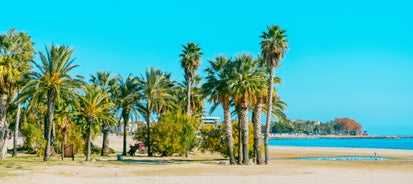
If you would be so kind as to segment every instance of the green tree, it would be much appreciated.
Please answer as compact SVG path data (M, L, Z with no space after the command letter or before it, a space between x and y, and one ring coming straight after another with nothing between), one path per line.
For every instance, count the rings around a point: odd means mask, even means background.
M227 149L228 149L228 156L230 159L230 164L232 165L236 163L234 153L234 140L232 130L231 116L230 103L231 95L228 84L231 78L230 74L231 68L231 63L230 59L225 56L218 56L213 60L208 61L210 65L205 71L207 72L206 82L202 86L203 91L208 97L208 101L213 103L213 107L211 110L212 113L220 103L224 112L224 126Z
M73 117L74 113L73 110L73 106L70 104L73 104L73 99L71 99L67 101L60 99L59 98L55 108L55 109L56 114L55 121L56 126L54 127L58 130L57 132L56 139L60 139L61 143L62 160L63 158L64 160L64 150L65 146L67 143L67 139L69 135L71 127L72 127L73 123Z
M103 122L109 122L114 123L117 121L113 117L111 111L114 107L114 104L109 100L109 94L102 91L93 86L87 86L84 92L79 95L79 102L76 106L76 115L85 120L88 124L88 135L86 161L90 161L91 147L92 138L93 130L93 124L97 123L99 124Z
M270 70L269 82L268 93L268 106L266 120L266 128L264 144L265 146L265 163L269 165L269 148L268 141L269 131L271 119L272 103L273 95L273 79L275 75L274 69L279 66L281 60L284 56L286 51L288 48L287 44L288 42L287 38L286 31L281 29L277 24L272 26L267 26L268 32L263 32L261 36L260 36L263 40L260 42L262 55L266 60L268 66Z
M188 45L182 45L183 47L182 53L179 55L181 58L181 65L184 70L185 78L187 81L187 108L186 108L188 115L191 115L191 101L190 103L191 97L191 87L193 78L196 76L195 72L199 67L201 62L201 58L202 54L201 49L198 44L197 44L193 42L190 42L186 44Z
M21 133L24 138L24 142L23 147L25 149L30 153L36 153L37 156L43 155L45 148L46 140L45 134L41 131L44 130L47 108L44 102L44 99L40 98L31 97L31 99L25 102L21 112L22 116L22 120Z
M244 54L237 57L234 63L232 72L231 73L231 79L229 85L230 91L233 97L235 103L237 107L239 107L238 114L240 121L241 126L240 131L242 136L243 158L242 164L249 164L249 152L248 148L249 140L248 112L250 107L256 98L257 94L261 91L263 87L266 83L264 76L263 71L258 69L256 63L251 55Z
M152 156L151 134L151 130L150 126L152 119L151 115L155 114L159 115L167 109L174 105L176 101L173 95L174 93L174 82L170 80L170 75L162 72L157 69L151 68L146 70L146 74L138 78L138 85L139 97L140 101L137 105L137 109L146 121L147 125L147 136L146 144L148 151L148 156Z
M190 100L191 104L190 106L190 110L193 116L198 117L202 117L204 112L204 94L202 88L199 87L200 81L201 83L202 78L196 75L192 81L191 88L191 93ZM176 108L185 109L186 109L187 105L187 93L186 95L187 87L187 81L182 82L184 83L178 83L177 88L175 96L177 96L179 105L180 106Z
M138 90L139 82L138 78L131 75L129 75L125 80L120 76L117 77L117 86L115 92L115 96L116 100L115 101L118 109L121 109L121 116L123 120L123 153L122 151L123 156L127 156L127 150L126 152L127 146L127 126L130 118L132 114L130 113L137 115L137 111L136 106L139 100L139 92Z
M264 107L264 103L265 103L267 99L266 98L268 94L267 92L266 85L261 85L259 89L257 89L257 92L252 105L252 122L254 129L254 145L255 163L259 165L263 163L262 153L261 149L262 145L262 112ZM267 68L265 64L265 60L263 58L259 57L255 60L255 61L258 66L257 69L262 71L260 74L264 75L263 78L265 78L265 72Z
M198 144L197 137L198 128L200 124L200 120L189 116L180 112L169 112L160 116L159 122L153 125L153 132L154 130L153 139L153 146L155 151L159 153L163 156L169 156L176 153L181 155L185 154L190 151Z
M109 94L108 97L107 101L114 101L114 95L116 88L116 79L111 77L111 76L110 72L109 72L104 71L100 72L95 73L97 74L91 75L90 83L91 81L93 85L94 86L101 91ZM112 124L111 123L106 121L102 121L101 129L103 134L102 148L101 152L101 156L107 156L109 152L109 141L108 137L110 128Z
M74 78L68 73L78 66L73 64L74 60L70 58L75 50L66 46L56 46L52 44L48 49L46 46L46 56L43 52L39 52L41 63L32 62L37 68L31 72L31 80L23 87L22 98L26 99L30 96L42 96L42 94L46 94L47 112L47 121L45 121L46 145L44 155L44 161L49 161L51 155L52 127L54 127L55 109L55 104L59 98L64 95L74 96L76 94L75 90L84 84L83 80L79 77Z
M221 155L225 157L229 157L229 153L228 148L226 145L225 133L223 127L220 125L213 125L209 124L203 126L200 131L201 133L200 141L200 145L199 147L202 153L203 152L208 151L212 153L217 152L221 154ZM240 124L236 121L232 121L231 123L233 127L232 130L233 130L232 134L233 134L235 138L234 141L235 143L234 146L236 150L240 146L238 137L239 133L239 129L238 124ZM253 124L249 123L249 138L248 136L249 141L248 148L250 154L254 153L253 140L253 130L252 125ZM235 156L239 158L239 156L236 152ZM263 149L263 147L260 148Z
M200 149L202 153L203 152L208 151L212 153L217 152L224 156L225 157L229 157L230 155L227 144L222 143L225 142L229 142L224 139L225 135L226 134L224 129L219 125L207 124L203 126L202 127L200 131L201 137ZM235 158L233 163L230 162L231 165L235 164ZM232 131L231 134L232 136Z
M10 29L7 34L0 34L0 160L5 159L6 151L6 145L8 125L7 118L7 112L11 96L12 98L16 89L19 89L19 82L23 79L23 75L31 68L29 63L33 58L34 49L33 48L33 44L30 37L26 33L22 32L16 32L15 29ZM18 132L18 125L16 129Z

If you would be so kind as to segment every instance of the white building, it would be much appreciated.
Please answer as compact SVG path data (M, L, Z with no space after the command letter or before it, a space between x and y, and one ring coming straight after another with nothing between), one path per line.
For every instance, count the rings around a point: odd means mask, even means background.
M220 118L221 117L202 117L203 124L219 124L221 123Z

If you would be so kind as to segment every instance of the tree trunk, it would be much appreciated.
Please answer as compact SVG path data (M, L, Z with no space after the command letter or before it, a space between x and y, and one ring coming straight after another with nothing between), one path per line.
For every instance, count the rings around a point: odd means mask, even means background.
M147 148L148 156L151 157L153 156L152 150L152 146L150 140L151 142L150 129L150 112L148 112L146 122L147 120L147 145L144 145L148 147Z
M241 124L241 118L240 113L241 115L240 109L237 105L236 109L238 116L238 164L240 165L242 164L243 156L243 146L242 142L243 138L243 134L241 130L242 125Z
M0 160L4 160L6 159L7 149L6 145L8 134L7 112L7 110L8 94L0 94Z
M269 139L269 134L271 119L272 104L273 94L273 85L274 71L274 67L271 67L270 70L270 76L268 90L268 107L266 117L266 127L264 144L265 146L265 164L268 165L269 163L270 158L269 157L269 147L268 143Z
M259 165L263 163L263 161L261 149L261 143L262 139L261 128L262 124L261 120L262 118L261 117L263 106L263 99L260 97L258 100L253 112L252 119L253 124L254 128L254 151L256 159L256 163Z
M16 157L17 155L17 140L19 132L20 117L21 111L21 107L19 102L17 105L17 108L16 119L14 135L13 140L13 155L11 156Z
M92 117L88 117L88 121L87 119L89 126L89 132L88 132L89 134L87 144L87 148L86 161L89 161L90 160L91 150L92 137L93 133L92 125L94 121L94 118Z
M187 87L187 112L188 116L191 116L192 112L191 114L191 90L192 78L190 77L188 77L187 84L188 82Z
M123 128L123 151L122 155L125 156L127 156L127 129L126 131L129 119L129 112L126 112L122 115L124 123Z
M102 128L103 138L102 145L101 156L108 156L109 154L109 143L110 143L108 138L109 132L109 124L108 126L107 122L103 122Z
M48 104L47 110L48 114L48 118L47 125L45 126L47 129L46 142L47 140L44 154L44 161L49 161L51 157L51 145L52 129L54 121L53 122L54 117L55 93L54 91L49 91L47 97L48 95L47 101L48 99L47 106Z
M66 130L63 130L62 135L63 133L63 139L61 147L62 153L62 160L64 160L65 154L64 150L67 140L67 134Z
M241 129L243 140L242 139L243 149L243 159L242 163L248 165L249 163L249 152L248 145L249 139L248 141L249 135L248 116L248 105L245 101L241 106L241 127L242 125Z
M226 141L229 153L230 160L230 164L232 165L236 164L235 158L234 155L234 141L232 129L231 114L229 102L227 103L223 103L222 105L224 112L224 125L226 137Z

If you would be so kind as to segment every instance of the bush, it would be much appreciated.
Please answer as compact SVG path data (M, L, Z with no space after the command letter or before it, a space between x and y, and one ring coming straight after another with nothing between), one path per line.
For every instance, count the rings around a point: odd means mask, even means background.
M24 138L24 143L23 148L27 150L29 153L38 155L38 156L44 153L44 151L46 143L45 139L43 139L43 133L41 129L29 123L25 123L21 126L20 130L25 139Z
M191 150L198 145L197 134L198 129L200 122L199 120L195 118L189 117L185 114L179 113L168 113L161 116L158 123L152 123L150 127L151 135L151 141L149 144L147 141L147 134L146 125L138 125L138 129L135 135L134 139L140 141L144 142L145 145L152 144L152 150L154 153L158 153L163 156L169 156L173 154L177 154L182 155Z
M209 151L212 153L217 152L221 154L222 156L227 157L229 156L229 152L226 143L225 136L225 132L222 126L220 125L207 125L203 126L200 132L201 132L201 142L200 149L202 152ZM235 157L238 157L239 137L239 132L238 123L237 121L233 121L232 123L234 143L234 153ZM249 123L249 140L248 144L249 150L249 155L253 155L254 151L253 148L254 140L253 127L252 123Z
M228 155L228 149L226 145L227 144L224 144L225 140L225 136L224 131L221 127L222 126L218 125L207 124L202 127L200 131L201 135L201 138L200 151L204 153L204 152L208 151L212 153L217 152L221 153L223 156L227 157Z

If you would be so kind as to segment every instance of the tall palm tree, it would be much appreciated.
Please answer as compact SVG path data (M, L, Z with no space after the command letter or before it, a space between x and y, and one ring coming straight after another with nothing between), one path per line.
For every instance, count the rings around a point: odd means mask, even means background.
M265 79L262 70L257 69L257 65L251 55L244 54L240 55L235 59L233 69L231 73L231 79L229 85L230 91L233 97L235 104L240 108L238 109L241 127L240 128L240 132L242 136L243 158L242 163L247 165L249 162L248 136L248 115L249 109L252 105L252 103L256 97L256 94L262 89L262 85L265 85Z
M252 121L254 129L254 155L255 163L259 165L263 163L262 152L261 153L262 132L261 128L262 126L262 112L267 93L266 85L262 85L260 90L258 88L252 107ZM258 57L255 61L258 66L257 70L263 70L261 74L265 74L265 70L266 68L264 59L260 57ZM261 76L264 78L267 76Z
M267 64L270 69L269 83L268 92L268 107L266 118L266 127L264 145L265 143L265 163L269 165L269 146L268 148L269 131L271 119L272 100L273 96L273 79L275 74L274 69L279 66L281 59L283 58L288 47L287 43L288 43L286 31L282 29L277 25L267 26L268 32L263 32L260 37L263 39L260 43L262 55L266 60Z
M9 33L0 35L0 160L5 159L6 151L6 145L8 124L7 119L7 110L10 100L9 98L13 96L17 88L19 83L22 79L24 74L31 68L29 63L33 58L34 51L30 36L23 32L16 32L15 29L10 29Z
M202 117L204 112L203 113L204 107L204 101L203 103L204 98L205 98L201 88L199 87L200 81L201 83L202 78L198 76L195 76L191 85L191 93L190 100L191 104L190 106L190 110L193 116L198 117ZM187 81L182 82L184 83L179 83L177 86L176 95L178 98L179 105L182 110L186 109L187 105L187 97L188 97L186 93L187 89Z
M87 86L85 90L79 97L79 102L76 106L76 114L83 119L88 123L88 139L87 144L86 161L90 160L91 149L91 145L93 132L93 124L97 123L106 122L110 122L114 123L117 121L113 117L112 113L110 112L115 105L109 99L109 94L100 90L93 86Z
M43 52L39 52L41 63L32 62L37 68L31 72L31 79L23 88L22 96L23 100L29 96L43 96L39 94L45 94L47 103L47 121L45 121L45 136L47 140L44 155L44 161L49 161L51 154L52 127L54 127L55 109L55 104L58 98L61 98L63 94L71 96L76 95L75 90L85 83L80 76L74 78L68 73L78 66L73 64L74 60L71 57L74 51L73 49L66 46L57 46L52 44L48 49L46 46L46 56Z
M228 82L231 78L230 77L230 66L231 62L230 59L225 56L217 56L213 62L213 60L209 60L210 67L204 70L207 72L206 82L201 86L205 94L208 95L208 101L213 103L213 108L211 109L211 113L215 109L217 105L221 104L224 112L224 126L227 146L231 165L236 164L234 153L234 140L232 130L231 114L230 105L230 99L231 95L229 91Z
M286 122L287 121L287 117L285 113L284 112L287 108L287 104L283 101L275 94L276 95L273 95L277 97L273 98L273 103L274 105L272 107L272 116L277 118L278 120L282 122Z
M170 74L164 73L157 69L151 68L146 70L146 74L139 77L138 79L139 83L139 88L138 86L140 97L140 102L137 106L139 111L144 118L147 124L147 138L146 142L148 150L148 156L152 156L151 140L150 131L151 116L154 112L159 115L163 110L174 105L175 101L174 92L174 82L170 80Z
M186 44L188 45L182 45L183 47L182 53L179 55L181 58L181 64L182 68L184 68L185 79L187 80L187 109L186 109L189 116L191 116L191 104L190 99L191 101L190 95L191 97L191 89L192 81L196 74L195 73L196 71L199 67L201 63L201 58L202 54L201 49L198 44L197 44L193 42L190 42Z
M121 109L121 116L123 120L123 150L122 155L125 156L127 155L127 150L126 152L127 146L127 126L129 121L132 114L131 113L137 115L137 111L136 106L139 100L139 90L138 92L139 81L137 77L130 75L124 80L121 76L117 76L117 87L115 91L116 104L118 109Z
M90 76L91 77L90 82L92 82L93 86L100 90L101 91L109 94L107 101L114 101L114 95L116 88L116 79L111 77L111 76L110 72L102 71ZM109 151L109 140L108 138L110 126L111 125L109 122L103 121L102 124L101 128L103 135L102 148L101 152L101 156L107 156Z

